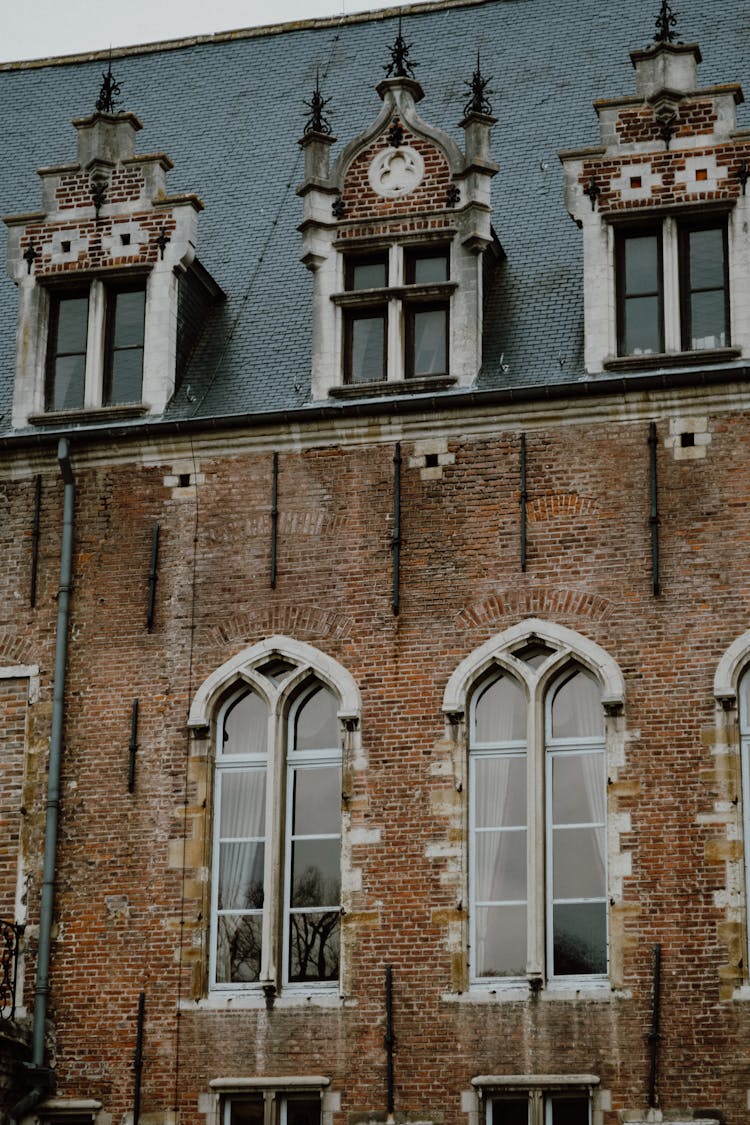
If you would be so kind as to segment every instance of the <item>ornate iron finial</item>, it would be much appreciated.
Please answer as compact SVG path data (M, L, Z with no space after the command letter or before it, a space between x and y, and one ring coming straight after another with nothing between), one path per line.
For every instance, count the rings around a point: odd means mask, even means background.
M446 206L449 208L453 208L459 203L461 196L460 190L455 183L451 183L447 189L446 198Z
M339 196L334 201L331 208L333 216L337 219L341 219L345 217L346 211L346 206L342 198Z
M319 67L316 71L316 86L310 101L304 103L310 111L308 119L304 127L304 135L314 132L329 135L333 132L330 123L323 115L323 109L330 102L331 98L325 99L321 96L319 81Z
M672 42L676 37L676 33L673 29L676 27L677 19L677 15L672 11L670 3L666 0L662 0L660 12L655 22L656 30L654 41L659 42Z
M32 240L30 242L23 255L23 259L27 264L27 273L30 274L34 262L39 255Z
M415 78L414 68L419 64L411 62L408 56L412 44L407 44L402 35L402 20L399 14L399 25L397 38L390 49L391 55L391 62L385 67L386 77L394 77L403 78L408 77Z
M747 161L743 159L740 164L737 175L739 181L741 186L743 197L746 193L747 182L750 177L750 169Z
M115 99L120 95L121 89L121 84L116 82L113 75L111 66L112 54L110 49L107 72L102 72L102 84L96 102L96 110L99 112L114 113L116 110Z
M488 93L495 92L488 88L491 78L484 78L481 73L480 64L480 54L478 49L477 54L477 64L471 80L462 82L471 90L471 96L464 109L464 116L468 116L473 113L492 115L492 107L487 97Z
M164 260L164 254L166 247L171 240L164 226L162 226L156 239L156 244L160 252L160 260Z
M100 209L106 200L108 185L106 180L100 179L92 179L91 184L91 196L95 209L96 217L98 220Z
M601 193L601 189L594 176L592 175L583 191L590 199L592 211L595 210L598 198Z
M404 138L404 130L398 118L395 116L391 123L387 136L388 144L394 148L398 148L403 144Z

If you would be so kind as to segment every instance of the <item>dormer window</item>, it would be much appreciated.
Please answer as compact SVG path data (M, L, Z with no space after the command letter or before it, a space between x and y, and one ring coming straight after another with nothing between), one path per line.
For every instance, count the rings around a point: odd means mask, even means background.
M88 288L50 292L45 391L45 411L51 412L141 403L142 393L146 291L145 280L124 285L105 285L96 279Z
M726 348L730 344L727 232L725 220L681 221L668 217L661 222L644 227L617 229L615 242L618 356L643 356Z
M396 245L379 252L347 255L344 264L345 293L333 295L333 301L343 308L343 380L346 385L448 376L449 369L450 297L456 285L450 281L450 247L444 243L413 246Z

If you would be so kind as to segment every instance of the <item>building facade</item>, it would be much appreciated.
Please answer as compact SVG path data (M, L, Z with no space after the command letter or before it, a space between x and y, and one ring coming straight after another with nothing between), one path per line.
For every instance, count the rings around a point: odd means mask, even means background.
M0 1088L7 1121L32 1125L612 1125L616 1122L739 1125L750 1112L750 1001L747 851L750 838L750 420L747 407L750 349L750 134L742 108L748 16L740 2L656 8L582 0L573 14L518 0L440 0L411 9L233 33L78 58L0 65L8 121L3 172L7 276L0 290L0 536L0 917L2 921Z

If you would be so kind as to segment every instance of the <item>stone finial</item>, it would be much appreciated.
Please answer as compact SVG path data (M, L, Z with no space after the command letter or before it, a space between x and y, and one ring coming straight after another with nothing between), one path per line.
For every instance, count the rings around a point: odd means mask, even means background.
M677 21L677 15L672 11L670 3L666 0L662 0L659 14L655 22L656 30L654 41L658 43L673 42L676 37L675 29Z
M107 71L102 73L102 84L95 105L96 112L112 113L116 113L116 98L121 94L121 84L116 82L112 73L111 62L111 49L110 52Z
M319 67L316 71L316 86L309 102L304 102L310 112L303 131L305 135L316 133L329 136L332 132L331 124L323 114L323 109L332 100L323 98L320 90L319 75Z
M409 54L412 44L407 44L402 35L402 21L400 15L399 22L398 34L394 43L390 49L391 57L391 62L385 67L386 77L405 78L417 78L413 70L418 64L412 62L409 58Z

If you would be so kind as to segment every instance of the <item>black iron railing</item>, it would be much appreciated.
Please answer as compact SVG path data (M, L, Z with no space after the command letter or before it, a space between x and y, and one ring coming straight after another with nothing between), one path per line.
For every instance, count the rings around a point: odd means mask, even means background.
M20 942L24 929L23 925L0 918L0 1021L10 1021L14 1019L15 1014L17 974Z

